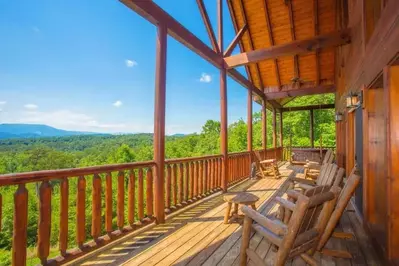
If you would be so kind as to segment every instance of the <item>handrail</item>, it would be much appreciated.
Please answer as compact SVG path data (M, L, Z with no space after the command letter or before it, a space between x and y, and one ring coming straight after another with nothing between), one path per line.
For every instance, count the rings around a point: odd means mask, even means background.
M155 166L155 161L147 161L145 162L138 162L118 164L112 164L108 165L96 166L77 168L73 168L54 170L47 170L28 172L0 175L0 186L21 184L26 183L38 182L46 180L58 179L66 177L76 177L86 175L98 174L106 172L120 171L125 170L129 170L133 168L137 168L150 167Z
M222 155L218 154L216 155L209 155L203 156L191 157L179 158L167 159L166 158L165 163L176 163L189 162L201 160L212 159L222 158Z

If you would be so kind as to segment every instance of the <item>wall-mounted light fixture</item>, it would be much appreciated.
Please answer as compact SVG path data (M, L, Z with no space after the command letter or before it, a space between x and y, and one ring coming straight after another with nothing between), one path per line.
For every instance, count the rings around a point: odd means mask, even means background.
M343 114L339 112L338 111L335 115L335 121L338 122L343 120Z
M361 95L356 94L354 93L350 93L346 98L346 107L352 109L350 108L355 108L361 105Z

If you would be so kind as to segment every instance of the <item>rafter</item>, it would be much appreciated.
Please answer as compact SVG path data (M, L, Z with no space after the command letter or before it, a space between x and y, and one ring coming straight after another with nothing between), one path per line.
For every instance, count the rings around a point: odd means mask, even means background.
M277 92L266 93L266 97L268 100L275 99L279 99L283 98L301 96L317 94L331 93L335 92L335 85L320 85L318 86L305 88L290 90L288 90Z
M271 46L273 46L275 45L273 36L271 23L268 6L267 1L268 0L264 0L263 2L267 24L269 38ZM281 82L278 64L276 57L273 61L274 63L276 75L277 83L277 84L280 90L281 88Z
M239 3L241 12L244 19L244 23L247 24L247 18L245 9L243 4L243 0L239 0ZM260 74L259 65L257 64L255 64L257 76L258 76L259 82L262 89L264 87L261 75ZM247 33L248 31L249 39L249 43L251 50L254 50L253 42L252 41L250 29L248 27Z
M226 50L223 57L230 56L233 51L239 42L241 41L244 34L247 30L249 25L245 24L244 25L239 31L234 38Z
M293 15L292 0L288 0L287 4L288 6L289 16L291 33L292 41L294 41L296 40L295 27ZM299 68L298 55L294 55L294 64L295 78L299 78L300 77Z
M204 4L203 1L204 0L197 0L197 4L199 8L201 15L210 39L213 49L216 53L220 53L220 49L219 49L215 34L213 29L208 15Z
M350 43L351 38L350 29L345 29L345 30L333 32L328 34L320 35L316 36L313 38L304 40L300 40L289 43L252 51L239 54L224 58L225 63L228 68L231 68L251 63L255 63L264 60L278 58L284 56L299 54L305 54L313 51L320 48L329 47L333 47L342 45Z

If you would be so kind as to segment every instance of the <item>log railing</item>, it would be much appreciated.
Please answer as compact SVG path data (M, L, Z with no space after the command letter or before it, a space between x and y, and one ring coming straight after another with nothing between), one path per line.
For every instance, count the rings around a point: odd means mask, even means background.
M153 207L154 201L153 192L153 162L141 162L93 167L48 171L43 171L4 175L0 177L0 186L17 186L14 196L14 215L12 253L12 265L26 265L27 257L28 203L30 197L38 197L38 205L37 251L36 256L43 265L51 263L60 264L99 247L127 233L153 221ZM54 223L58 226L58 243L59 257L49 259L51 245L50 236ZM52 222L52 195L54 191L58 191L59 207L59 216L56 223ZM73 208L76 214L74 227L69 224ZM70 240L71 234L76 235L72 244ZM69 232L70 228L75 228L74 232Z
M165 165L165 212L168 213L178 208L193 202L219 190L221 186L222 155L214 155L212 156L208 156L188 158L166 160Z
M154 194L155 165L154 161L69 169L31 172L5 175L0 176L0 187L16 187L13 201L14 207L13 226L12 261L13 265L26 265L27 257L27 248L28 220L32 222L28 214L28 201L37 199L38 204L37 239L35 243L37 247L36 255L42 264L62 264L108 243L128 233L154 221L154 204L157 198ZM222 178L222 155L217 155L165 160L165 212L169 213L175 210L221 190ZM228 154L228 185L230 186L249 177L251 169L251 155L248 151ZM264 151L260 151L264 158L273 158L282 159L282 148L268 149L266 156ZM54 255L54 230L53 226L58 227L56 240L59 252L58 256L54 258L49 258L50 252ZM5 200L0 193L0 231L2 219L2 209ZM57 208L57 217L53 212Z

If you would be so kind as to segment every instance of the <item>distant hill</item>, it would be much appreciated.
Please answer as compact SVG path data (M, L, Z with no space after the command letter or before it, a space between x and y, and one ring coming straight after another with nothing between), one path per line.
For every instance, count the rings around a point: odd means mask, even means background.
M46 125L34 124L0 124L0 139L17 138L25 138L48 137L61 137L66 136L87 135L91 135L98 134L100 133L87 132L71 131L63 130L52 127Z

